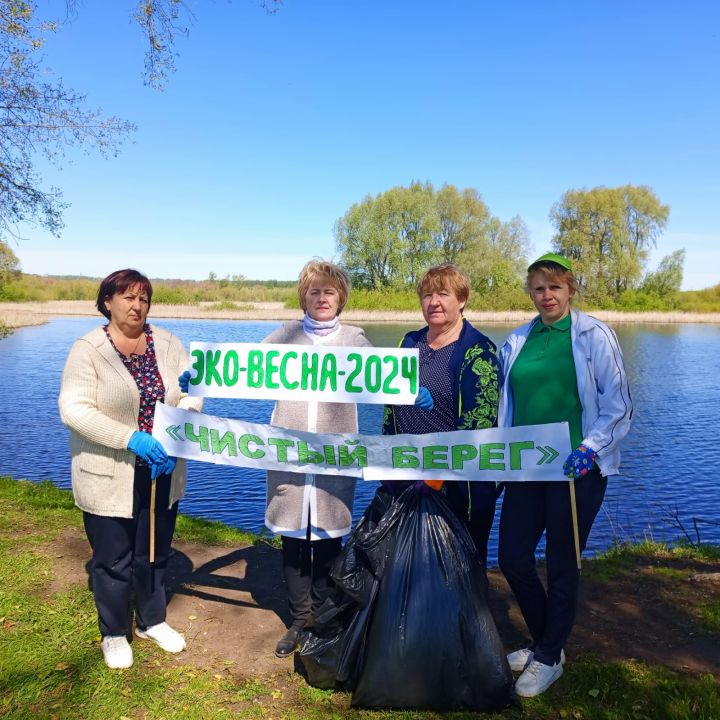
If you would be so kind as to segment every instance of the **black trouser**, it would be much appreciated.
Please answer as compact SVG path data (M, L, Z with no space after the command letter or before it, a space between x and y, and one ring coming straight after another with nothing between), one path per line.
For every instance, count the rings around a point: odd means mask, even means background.
M154 571L149 560L150 491L151 487L150 470L146 467L137 467L135 471L132 518L120 518L83 513L84 525L93 553L90 569L91 582L102 636L114 636L129 635L132 627L131 594L134 594L137 625L142 629L163 622L166 616L166 598L164 578L177 516L178 503L168 510L170 483L170 475L163 476L156 481L155 554Z
M516 598L533 641L535 659L549 665L557 663L574 624L579 583L568 482L510 482L506 484L501 514L499 544L499 564ZM602 504L608 480L595 468L585 476L575 481L580 549L584 549L594 520ZM546 534L547 591L543 585L536 570L535 551L544 530Z
M444 484L447 489L447 498L456 515L465 523L473 540L484 567L487 568L487 557L489 537L493 523L497 498L502 489L491 482L473 482L449 481Z
M341 551L342 539L336 538L317 540L302 539L282 536L283 572L287 590L291 624L296 627L302 627L330 594L333 587L330 572L334 561Z

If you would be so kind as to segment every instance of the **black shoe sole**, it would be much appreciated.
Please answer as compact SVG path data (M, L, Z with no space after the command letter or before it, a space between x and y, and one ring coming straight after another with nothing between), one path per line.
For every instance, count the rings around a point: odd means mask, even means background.
M286 633L276 645L275 656L279 658L285 658L291 656L298 650L299 646L298 638L299 630L295 630L291 628Z
M290 651L286 653L280 652L276 649L274 654L278 658L283 659L289 657L294 654L297 650L297 646Z

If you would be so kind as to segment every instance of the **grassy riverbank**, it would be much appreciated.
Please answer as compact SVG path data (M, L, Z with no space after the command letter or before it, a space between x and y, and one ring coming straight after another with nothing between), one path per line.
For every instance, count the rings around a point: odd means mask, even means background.
M291 661L271 657L282 613L281 593L275 593L280 567L276 549L257 537L221 525L181 517L176 537L169 620L189 637L188 651L171 657L142 641L133 642L136 660L131 670L111 672L105 668L98 646L98 631L85 567L89 554L79 511L73 505L71 495L48 484L33 484L0 477L0 716L20 720L35 718L106 720L258 718L312 719L337 718L422 719L471 717L463 712L445 716L421 712L372 712L351 710L349 694L314 690L293 668ZM564 677L544 695L490 718L522 719L631 720L720 719L720 656L720 583L713 579L720 569L719 548L674 549L654 544L620 549L585 563L581 612L567 650L568 662ZM521 622L511 610L512 601L497 572L490 576L494 614L506 643L516 642Z
M150 315L151 321L165 318L178 319L263 320L279 321L302 318L301 310L287 307L280 302L232 303L207 303L187 305L153 304ZM45 323L53 316L94 316L102 320L92 301L83 300L18 303L0 303L0 321L12 328ZM591 312L595 317L612 324L619 323L720 323L720 313L652 312L626 312L600 310ZM342 316L344 323L390 323L423 325L422 313L418 310L381 311L377 310L346 310ZM534 312L521 310L501 311L479 311L469 310L465 314L470 321L481 327L485 324L506 324L511 327L521 324L534 316Z

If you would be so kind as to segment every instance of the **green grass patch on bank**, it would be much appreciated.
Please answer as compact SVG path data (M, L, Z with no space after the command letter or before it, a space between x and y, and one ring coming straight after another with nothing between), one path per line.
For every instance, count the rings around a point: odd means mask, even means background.
M225 523L179 514L174 538L178 540L203 543L213 545L238 545L255 544L259 542L274 542L269 535L252 533L223 524Z
M720 716L720 687L715 676L685 674L631 660L608 661L593 655L576 656L566 665L564 677L548 692L502 713L490 714L372 711L352 710L348 693L322 691L311 687L288 666L287 673L262 677L243 676L232 664L207 668L188 663L182 655L170 656L149 643L134 643L135 666L125 671L109 671L102 661L93 597L83 582L57 592L49 592L55 575L53 540L62 531L81 527L81 513L73 506L71 494L48 483L30 483L0 477L0 717L15 720L151 720L219 720L223 719L342 720L469 720L476 717L491 720L558 720L717 720ZM181 516L177 535L187 540L227 544L259 541L259 537L215 523ZM611 563L622 571L623 559L679 557L673 553L691 553L691 549L648 544L614 549L598 562ZM720 617L718 603L707 605L708 630L716 633ZM586 561L583 572L591 572L597 560Z
M665 543L647 540L637 543L618 543L606 551L595 555L590 562L583 562L583 575L604 582L610 581L622 573L634 571L638 558L645 558L666 559L716 561L720 560L720 547L708 544L692 545L685 543L680 543L672 546ZM662 569L668 577L674 577L678 579L684 579L686 575L671 568Z
M707 604L702 609L702 623L705 630L714 634L720 634L720 601L715 601Z

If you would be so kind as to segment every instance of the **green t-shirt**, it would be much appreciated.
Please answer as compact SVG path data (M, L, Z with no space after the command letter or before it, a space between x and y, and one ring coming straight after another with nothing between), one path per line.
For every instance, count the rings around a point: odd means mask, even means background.
M582 408L578 392L575 368L571 343L571 315L567 316L552 325L546 326L540 320L534 325L510 372L510 385L512 390L514 409L513 426L540 424L565 421L569 422L571 443L574 449L582 442Z

